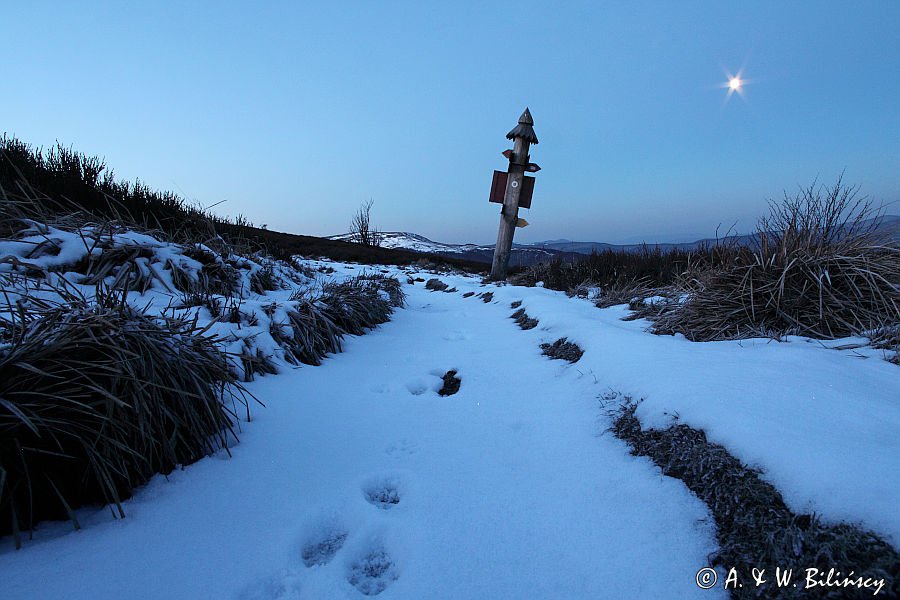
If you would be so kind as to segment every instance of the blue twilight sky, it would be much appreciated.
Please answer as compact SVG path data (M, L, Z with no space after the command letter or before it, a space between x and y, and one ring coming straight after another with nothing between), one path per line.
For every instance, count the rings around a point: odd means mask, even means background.
M713 235L718 224L745 232L766 209L766 201L816 179L831 183L840 173L878 203L900 201L900 1L657 2L307 2L2 2L0 12L4 51L0 55L0 129L38 146L59 142L105 158L120 177L177 192L206 206L227 199L215 210L284 231L324 236L345 231L359 204L373 198L373 221L381 230L407 230L444 242L493 242L500 208L487 202L492 169L506 169L500 152L510 146L504 137L526 105L531 108L540 142L530 154L540 166L532 210L520 211L532 225L517 232L518 242L563 238L599 241L680 241ZM749 84L726 102L725 73L742 70ZM900 202L887 211L900 214Z

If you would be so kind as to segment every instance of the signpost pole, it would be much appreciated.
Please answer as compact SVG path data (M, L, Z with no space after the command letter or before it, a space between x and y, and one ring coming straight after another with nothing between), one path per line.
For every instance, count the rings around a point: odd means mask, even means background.
M538 140L533 129L533 119L527 107L520 117L517 126L507 134L506 138L514 141L514 147L509 158L508 175L501 213L501 217L497 241L493 257L490 279L496 281L505 279L507 275L509 258L512 247L514 232L519 220L518 213L520 196L524 186L524 173L529 164L529 148L531 144L537 144Z

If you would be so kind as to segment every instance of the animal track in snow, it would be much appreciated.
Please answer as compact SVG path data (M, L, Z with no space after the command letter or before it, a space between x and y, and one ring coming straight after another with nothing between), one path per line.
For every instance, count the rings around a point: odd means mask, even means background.
M443 335L442 338L447 341L463 341L471 339L471 335L466 332L457 330L457 331L450 332Z
M407 389L411 394L416 396L424 394L429 388L428 384L422 379L416 379L409 381L405 384Z
M418 452L418 443L412 440L404 438L386 447L385 453L393 458L399 458L412 455Z
M364 595L373 596L380 594L394 581L398 579L397 565L383 547L377 546L367 552L351 565L347 577L348 581Z
M392 508L400 503L401 499L400 487L398 478L394 477L381 477L383 478L373 479L363 486L363 491L365 499L372 505L385 510Z
M304 563L308 567L328 564L342 547L348 536L348 530L335 518L320 520L316 526L312 527L306 537L301 550L301 557Z
M288 570L283 570L278 574L260 579L247 586L237 597L241 600L298 600L301 596L300 577Z

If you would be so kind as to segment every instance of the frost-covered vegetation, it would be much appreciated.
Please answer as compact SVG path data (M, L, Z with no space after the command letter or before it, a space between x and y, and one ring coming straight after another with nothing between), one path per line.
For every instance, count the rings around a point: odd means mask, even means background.
M900 559L900 553L880 536L864 528L849 523L827 524L816 514L796 514L789 509L778 490L759 476L759 471L744 465L719 444L711 443L704 432L677 421L666 429L644 429L634 413L638 404L611 391L603 399L615 407L611 431L630 446L633 455L649 457L667 475L679 479L708 506L716 522L719 548L710 561L712 565L749 572L760 565L774 565L799 573L813 565L825 566L838 565L843 572L865 573L869 578L882 580L877 591L893 598L900 594L900 579L896 572ZM870 589L843 589L838 597L830 590L781 586L767 590L766 597L774 599L801 598L867 598L873 596ZM732 599L758 598L760 593L749 585L731 590Z
M156 473L168 473L234 442L241 417L249 419L253 398L241 384L260 374L276 372L285 365L318 365L326 354L340 351L345 334L360 334L384 321L405 300L398 281L378 273L346 278L319 272L301 257L277 260L239 238L215 233L224 224L239 229L241 224L208 218L204 212L192 212L167 195L153 194L106 179L93 182L98 193L150 197L144 214L170 215L153 230L124 209L112 215L86 207L76 211L62 211L61 205L23 179L0 194L0 416L0 535L13 534L17 539L42 519L71 518L78 528L74 510L86 503L108 503L123 515L122 500ZM77 168L77 179L89 178L100 166L75 154L57 152L48 159L53 169Z
M665 334L679 333L691 340L700 341L791 335L830 339L852 335L865 336L884 347L898 351L896 329L900 321L900 245L877 227L880 215L857 191L838 180L833 186L811 186L770 205L770 214L760 220L751 245L717 245L694 251L649 249L633 254L606 252L571 265L558 262L537 265L519 276L519 283L535 284L594 299L600 308L627 303L637 316L651 319L654 332Z

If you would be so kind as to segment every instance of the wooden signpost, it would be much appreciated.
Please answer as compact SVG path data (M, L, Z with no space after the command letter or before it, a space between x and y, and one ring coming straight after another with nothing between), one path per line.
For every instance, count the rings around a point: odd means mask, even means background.
M541 169L538 165L529 162L530 157L528 153L531 144L538 144L538 139L533 128L533 119L527 107L520 117L517 126L506 135L507 139L514 140L514 149L503 151L503 156L510 160L507 172L494 171L489 201L502 204L500 225L490 275L491 280L503 280L507 277L508 266L515 228L527 226L528 222L518 217L518 208L530 208L535 178L525 176L525 172L536 172Z

